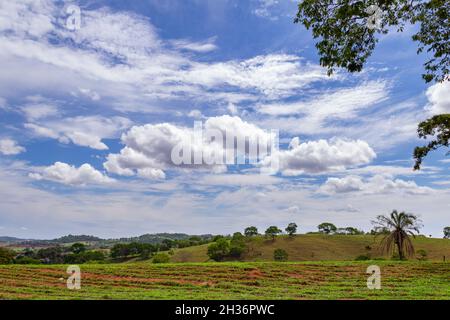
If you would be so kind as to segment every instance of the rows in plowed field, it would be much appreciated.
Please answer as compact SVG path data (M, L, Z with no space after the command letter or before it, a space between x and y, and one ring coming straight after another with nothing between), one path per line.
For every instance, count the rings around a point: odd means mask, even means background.
M397 262L373 261L371 262L326 262L292 263L228 263L178 264L156 265L145 263L123 264L80 265L82 274L82 288L78 290L70 290L66 288L67 266L62 265L46 266L26 266L22 265L0 266L0 298L7 299L381 299L450 299L450 264L425 262ZM382 274L382 290L369 290L366 285L367 278L366 269L370 264L376 264L380 266Z

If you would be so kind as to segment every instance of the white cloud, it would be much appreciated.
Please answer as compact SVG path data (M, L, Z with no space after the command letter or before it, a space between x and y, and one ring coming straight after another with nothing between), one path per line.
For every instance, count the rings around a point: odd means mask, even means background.
M239 111L235 104L234 104L230 102L227 107L227 110L231 113L229 114L234 115L238 114L238 110Z
M170 41L170 42L174 48L192 51L200 53L205 53L213 51L217 49L218 48L214 42L215 42L216 38L212 37L213 38L210 38L205 41L198 42L194 42L182 39L178 40L174 40Z
M17 142L11 139L7 138L3 139L0 139L0 153L4 155L16 155L25 151L25 148L17 144Z
M148 168L144 168L142 169L138 169L137 172L138 176L143 178L150 179L165 179L165 174L162 170L158 169Z
M16 35L27 35L36 37L40 37L51 31L53 27L52 23L54 20L53 14L55 9L53 2L48 0L22 0L20 1L4 1L0 2L0 31L12 32Z
M291 141L289 150L281 150L269 156L262 162L262 166L266 165L275 158L278 159L281 172L285 175L289 176L305 174L309 174L324 173L332 171L338 171L370 163L376 156L375 152L365 141L357 140L345 140L334 138L328 141L323 139L315 141L311 141L300 143L299 138L295 138Z
M285 211L292 214L297 214L301 212L301 210L299 206L293 206L286 208Z
M117 174L130 176L136 174L135 170L152 169L162 170L172 168L208 169L218 173L227 170L222 159L226 149L233 150L238 156L246 153L245 145L234 146L235 143L223 146L223 143L229 134L241 141L249 140L256 141L260 144L268 145L270 138L270 134L250 123L243 121L238 117L224 116L208 118L204 124L203 136L196 140L193 128L175 126L169 123L155 124L149 124L142 126L134 126L127 133L123 134L121 139L125 146L118 154L109 154L104 166L109 172ZM179 165L174 164L172 157L172 151L177 146L182 146L193 153L204 154L199 164L193 164L191 156L187 156L186 161ZM209 163L205 161L205 155L210 155L218 161Z
M58 115L58 107L54 105L46 103L41 103L37 102L39 103L33 103L25 104L27 105L21 107L21 109L24 113L28 121L34 121L39 119L46 118L52 116Z
M233 174L228 174L207 175L198 181L199 184L211 185L226 186L253 186L274 185L282 182L283 180L279 178L273 176L257 174Z
M277 20L278 18L277 16L272 14L271 12L275 6L279 4L279 0L257 0L258 4L257 8L253 9L253 14L262 18L267 18L271 20Z
M200 110L196 109L192 110L188 113L188 116L193 118L200 119L203 117L203 116Z
M64 163L60 162L56 162L51 166L44 168L41 173L31 173L29 176L34 179L39 180L48 180L64 184L78 186L82 186L90 184L108 184L114 181L114 180L108 177L97 170L90 165L86 163L77 168L74 166Z
M426 92L427 97L429 102L426 108L432 115L450 113L450 81L445 81L441 83L437 83L428 88Z
M99 116L78 116L76 117L45 121L41 123L25 123L25 128L30 129L38 136L57 139L62 143L67 143L71 142L77 145L99 150L105 150L109 148L100 140L107 138L115 138L124 130L131 126L131 121L125 118L116 116L117 117L107 118Z
M185 75L181 75L185 82L213 88L227 85L233 87L250 90L256 90L263 94L270 99L274 99L289 96L295 93L302 88L313 82L329 80L334 78L329 78L320 66L301 63L300 58L296 56L283 54L271 54L269 55L259 56L242 61L231 61L207 64L201 63L193 63L191 69L187 71Z
M371 81L352 88L342 88L332 92L324 93L319 96L307 101L303 101L286 104L272 104L264 105L255 108L258 112L271 115L306 115L305 122L315 121L320 122L329 119L347 119L355 117L359 111L387 99L388 95L388 88L386 83L381 81Z
M146 101L153 99L173 100L190 98L203 101L222 100L229 102L260 98L273 99L294 94L311 83L330 79L322 67L303 62L296 55L280 54L264 55L245 60L234 60L208 63L196 61L184 51L206 52L214 48L214 37L202 42L190 42L184 39L174 43L160 39L153 26L146 17L126 12L113 12L105 8L96 10L82 10L83 18L82 28L71 33L63 27L63 20L38 30L22 21L20 26L11 26L18 31L11 35L7 26L15 24L11 17L30 16L36 15L56 20L58 11L51 2L44 2L50 5L38 5L40 12L29 10L32 1L22 0L20 6L9 6L5 19L4 27L0 29L0 59L7 64L14 76L0 80L9 84L31 89L31 85L41 89L47 86L52 90L76 92L80 88L92 91L84 93L97 101L101 97L112 97L116 100L130 102L137 100L148 108ZM26 64L31 64L34 70L45 69L45 76L37 71L28 77ZM95 88L84 88L86 82L91 82ZM39 39L30 35L31 29L33 34L39 34ZM54 44L56 40L60 40L59 44ZM69 37L73 42L66 41Z
M100 94L95 91L91 89L85 88L79 88L79 92L83 95L89 98L93 101L97 101L101 99L101 98ZM75 94L76 96L76 93Z
M60 34L63 38L70 38L77 44L82 46L86 49L92 49L117 58L125 59L127 63L135 64L139 64L140 57L145 56L148 52L160 49L160 41L154 27L145 17L129 12L113 12L106 8L102 8L97 10L82 10L82 27L75 32L67 30L63 28L58 30Z
M380 175L376 175L368 179L364 179L358 176L351 175L343 178L328 178L326 182L319 188L318 192L321 193L330 195L354 192L360 192L366 194L382 194L396 192L401 192L409 194L427 194L433 191L431 188L419 186L413 181L407 181L400 179L392 179L386 176Z
M7 104L5 99L1 97L0 98L0 110L7 110Z

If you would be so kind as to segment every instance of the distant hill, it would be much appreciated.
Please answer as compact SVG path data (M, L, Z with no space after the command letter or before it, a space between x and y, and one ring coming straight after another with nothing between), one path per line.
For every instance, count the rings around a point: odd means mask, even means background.
M87 242L96 246L111 246L117 243L128 243L133 242L155 244L162 243L165 239L176 240L184 240L192 237L195 235L190 235L182 233L159 233L155 234L146 234L135 237L112 239L104 239L90 235L71 235L71 234L54 239L48 240L18 239L20 238L4 236L0 236L0 243L13 244L31 246L35 245L42 246L49 246L61 244L62 245L78 242ZM205 235L201 235L195 236L204 239L211 238L212 235L207 234Z
M127 238L113 239L106 240L109 242L133 242L144 243L155 244L160 243L164 240L185 240L194 236L190 235L181 233L158 233L156 234L146 234L136 237ZM205 234L207 235L203 235L195 236L203 239L207 239L213 236L209 234Z
M4 236L0 236L0 242L18 242L25 241L25 239L16 238L14 237Z
M70 235L60 237L60 238L55 239L51 240L51 242L60 243L65 243L84 242L93 242L102 241L103 239L94 236L88 235L74 235L68 234Z
M355 260L358 256L370 254L371 258L387 258L382 255L379 250L379 244L381 236L376 237L371 235L335 235L308 234L304 235L298 235L292 238L285 236L278 237L274 242L261 236L256 237L251 240L247 251L242 257L241 261L273 261L273 251L278 248L286 250L289 256L289 261L313 261L336 260ZM441 261L445 255L447 260L450 261L450 239L445 239L427 238L422 235L413 239L416 251L422 249L426 251L428 260ZM203 262L208 261L207 250L208 245L203 245L174 250L175 252L171 259L172 262Z

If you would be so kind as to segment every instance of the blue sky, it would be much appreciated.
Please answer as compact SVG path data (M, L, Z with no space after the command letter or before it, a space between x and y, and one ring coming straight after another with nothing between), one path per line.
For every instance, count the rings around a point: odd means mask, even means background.
M370 219L397 209L419 214L424 224L423 233L440 236L448 221L450 187L449 172L450 163L443 150L432 153L420 172L413 172L411 156L413 147L424 142L416 138L416 124L434 114L450 112L449 84L425 84L420 76L426 56L416 54L416 44L410 41L416 27L408 26L404 32L379 36L380 42L362 73L352 75L340 69L330 78L318 63L319 59L310 32L292 22L296 11L296 2L291 0L205 1L79 1L21 0L0 3L0 234L32 238L48 238L70 233L114 237L157 232L230 233L253 224L261 229L273 224L284 226L295 220L302 232L313 231L320 222L329 221L341 227L352 226L370 230ZM225 165L178 167L171 162L170 151L176 143L192 135L194 121L202 121L207 130L231 130L238 135L266 139L268 130L278 130L280 135L280 170L272 175L259 174L264 161L256 165ZM81 25L73 30L67 27L70 5L80 7Z

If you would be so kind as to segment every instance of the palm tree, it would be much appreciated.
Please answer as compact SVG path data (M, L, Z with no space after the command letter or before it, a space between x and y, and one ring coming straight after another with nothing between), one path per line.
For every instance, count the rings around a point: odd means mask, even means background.
M422 226L419 219L415 215L402 212L399 213L396 209L389 216L379 215L373 222L375 231L389 230L389 233L385 235L381 242L381 247L384 252L389 253L393 252L394 246L396 246L398 251L399 257L402 261L406 257L410 257L414 255L414 247L410 238L410 236L415 237L415 233L419 234L419 230Z

